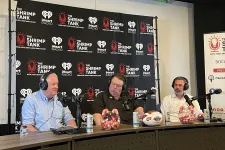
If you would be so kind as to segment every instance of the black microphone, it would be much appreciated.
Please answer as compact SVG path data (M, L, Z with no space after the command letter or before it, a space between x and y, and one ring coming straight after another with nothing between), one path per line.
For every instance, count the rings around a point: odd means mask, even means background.
M83 100L85 96L87 93L83 94L80 94L76 96L74 96L72 97L73 101L75 101L76 104L80 104Z
M59 92L57 93L58 101L60 101L63 106L63 107L67 107L67 105L66 98L67 100L66 96L64 96Z
M222 93L222 90L220 89L216 89L212 88L208 91L213 94L218 94Z
M193 105L191 100L190 100L189 96L185 94L184 97L186 101L188 104L189 105L194 107L194 105Z

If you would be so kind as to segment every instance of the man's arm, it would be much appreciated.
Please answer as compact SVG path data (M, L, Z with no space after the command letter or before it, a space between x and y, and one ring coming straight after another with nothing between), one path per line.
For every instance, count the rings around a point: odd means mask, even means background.
M134 111L139 113L139 115L144 115L144 111L143 107L139 107L135 109L136 110Z
M163 115L167 114L166 113L166 112L170 112L170 109L168 97L167 95L165 98L164 96L163 102L162 100L160 108Z
M94 116L93 117L96 125L101 125L101 114L100 113L96 113L92 115Z
M68 106L62 109L64 109L64 123L68 126L76 127L77 126L76 123L77 122L75 122L70 110L69 110Z
M32 132L33 131L38 131L38 129L34 127L35 124L34 119L35 113L35 109L33 103L32 98L33 97L29 96L25 99L23 106L22 107L22 125L26 125L28 129L28 131Z
M68 126L76 127L77 126L75 121L74 120L70 120L67 125Z

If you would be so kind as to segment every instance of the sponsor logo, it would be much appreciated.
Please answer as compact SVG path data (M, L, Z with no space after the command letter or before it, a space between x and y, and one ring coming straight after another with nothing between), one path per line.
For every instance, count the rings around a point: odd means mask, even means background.
M114 40L111 42L111 50L112 50L111 54L115 54L126 55L133 55L128 51L131 50L132 46L123 45L123 44Z
M77 76L101 76L101 67L92 66L91 64L86 64L83 62L79 62L77 65L77 69L78 73Z
M84 19L82 18L72 17L74 16L70 14L66 14L65 12L60 12L58 16L59 18L59 22L58 26L70 27L75 28L84 28L84 26L82 26L82 24L84 21Z
M119 71L120 73L125 75L127 77L139 77L139 71L140 71L139 67L131 67L130 65L126 65L122 63L120 63L119 66Z
M29 89L22 89L21 88L20 93L23 97L20 98L20 104L23 104L25 99L28 95L32 94L32 90L28 88Z
M135 47L136 45L136 55L144 55L143 48L143 44L141 43L136 43Z
M56 67L55 65L46 65L42 62L37 62L34 60L30 60L27 62L28 68L28 74L26 75L33 76L39 76L43 74L53 70L57 68Z
M17 68L19 68L21 64L22 63L18 60L17 59L15 63L16 67L16 75L21 75L21 70Z
M91 17L91 15L88 19L90 23L89 25L88 23L88 29L94 30L98 30L98 25L96 24L97 22L98 21L96 17Z
M136 34L136 23L133 21L128 21L128 33Z
M72 76L72 71L70 69L72 68L72 64L69 62L63 62L62 64L62 68L65 70L62 70L62 76Z
M224 73L225 72L225 68L214 68L213 71L215 73Z
M69 38L68 39L68 51L73 52L80 52L89 53L93 53L91 52L93 51L89 50L92 46L92 43L85 42L81 40L77 39L73 38L75 37L71 37Z
M146 34L153 35L154 33L154 29L152 25L143 21L141 21L139 25L140 29L140 34Z
M25 11L21 8L18 8L17 6L16 13L16 17L17 21L24 22L32 23L36 23L37 22L33 19L36 15L36 13L34 12L29 11Z
M49 25L53 25L53 20L49 18L53 17L51 16L54 14L50 11L43 10L42 12L42 16L45 17L41 19L41 23L44 24Z
M97 49L97 53L104 54L106 54L107 53L106 48L106 42L104 41L100 41L100 39L97 43L98 47Z
M55 51L63 51L63 46L61 45L62 41L62 38L60 37L52 37L52 43L53 41L54 45L52 45L52 50Z
M143 65L143 76L151 76L150 67L150 65Z
M121 28L125 27L124 26L124 24L120 22L116 22L116 21L107 17L105 17L102 19L103 29L101 30L106 31L121 32L123 33L124 32Z
M114 73L114 64L106 64L105 68L106 66L106 76L112 76Z

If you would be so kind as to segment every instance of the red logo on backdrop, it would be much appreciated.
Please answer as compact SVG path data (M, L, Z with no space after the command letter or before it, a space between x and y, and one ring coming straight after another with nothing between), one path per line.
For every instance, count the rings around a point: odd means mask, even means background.
M119 72L123 74L125 73L126 69L124 64L119 64Z
M30 60L26 63L28 64L28 69L29 73L35 73L37 66L37 65L35 60Z
M214 67L213 72L217 73L221 73L225 72L225 68L215 68Z
M70 50L71 48L71 50L75 48L76 44L75 40L76 41L77 40L71 37L68 39L68 46Z
M85 68L85 64L83 62L79 62L77 66L77 67L79 74L84 74Z
M95 91L93 87L91 87L87 89L88 99L93 99L95 95Z
M59 13L59 20L60 24L65 24L67 19L67 15L63 12Z
M153 54L153 44L152 43L148 43L147 47L148 51L149 54Z
M25 42L25 34L23 33L18 33L17 36L16 40L17 42L20 46L24 46Z
M140 23L140 28L141 32L145 32L147 28L146 29L146 25L143 21L141 22Z
M118 46L117 47L117 42L113 40L111 43L111 47L112 51L116 52L114 51L116 51Z
M128 92L130 96L134 96L135 92L135 88L130 87L127 89L127 93Z
M210 41L209 42L209 46L212 52L217 52L220 47L220 41L219 37L214 36L209 39Z
M109 18L104 17L103 20L103 26L105 29L109 29Z

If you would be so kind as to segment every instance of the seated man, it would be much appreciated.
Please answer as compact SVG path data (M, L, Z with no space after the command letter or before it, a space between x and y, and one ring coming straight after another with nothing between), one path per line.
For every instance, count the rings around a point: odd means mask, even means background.
M51 127L52 128L58 128L63 126L63 124L74 127L76 127L76 124L74 120L68 107L63 107L62 103L58 100L57 94L58 90L58 78L56 74L51 72L49 72L41 76L40 83L40 90L31 94L31 95L27 96L22 107L22 124L27 126L28 127L28 131L49 131Z
M105 92L99 93L94 101L92 107L93 105L94 116L93 114L94 120L96 125L101 125L101 117L102 111L105 109L109 109L107 110L112 111L114 108L118 110L120 117L121 123L124 124L132 124L133 120L133 112L135 111L142 115L144 114L143 108L134 101L130 101L126 104L125 104L128 98L125 91L126 91L126 79L124 75L119 73L117 73L110 78L109 83L109 88L107 92Z
M186 91L189 87L188 80L184 77L176 77L173 81L172 86L174 90L174 93L165 97L162 102L161 105L161 111L163 114L164 116L168 111L170 114L170 121L173 122L180 122L179 118L178 117L179 109L181 106L185 106L183 107L186 108L189 106L190 103L194 108L194 112L198 115L202 115L202 112L199 105L198 101L193 101L187 100L187 95L189 98L193 97L183 92Z

